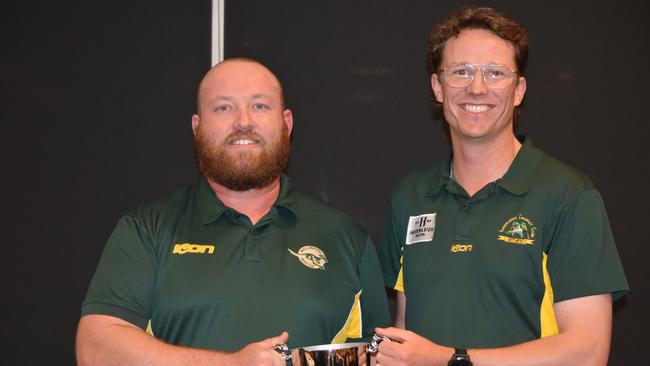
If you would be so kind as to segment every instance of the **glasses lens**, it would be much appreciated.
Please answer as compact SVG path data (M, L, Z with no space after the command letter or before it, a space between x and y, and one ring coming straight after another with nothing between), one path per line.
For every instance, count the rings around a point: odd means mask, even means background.
M499 65L486 65L483 70L483 76L485 81L487 85L493 88L499 89L508 87L511 83L514 78L515 73L507 67Z
M469 65L458 65L445 68L445 77L448 84L453 87L463 87L469 84L473 78L475 73L474 69Z

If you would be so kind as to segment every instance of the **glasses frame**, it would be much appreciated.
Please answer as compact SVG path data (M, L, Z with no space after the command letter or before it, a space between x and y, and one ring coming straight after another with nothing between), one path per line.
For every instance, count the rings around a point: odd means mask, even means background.
M482 71L481 72L482 78L486 86L491 89L495 89L500 90L505 89L511 86L515 80L518 80L519 72L515 69L513 69L508 66L500 64L455 64L453 65L447 66L438 70L438 74L444 75L445 82L447 83L449 87L456 88L464 88L468 86L473 82L478 70ZM486 78L485 69L489 67L502 67L508 69L513 73L513 77L511 79L508 84L502 87L497 87L491 86L488 82ZM467 78L468 82L462 86L454 86L450 85L447 81L447 70L451 68L459 67L460 66L469 66L473 71L471 78Z

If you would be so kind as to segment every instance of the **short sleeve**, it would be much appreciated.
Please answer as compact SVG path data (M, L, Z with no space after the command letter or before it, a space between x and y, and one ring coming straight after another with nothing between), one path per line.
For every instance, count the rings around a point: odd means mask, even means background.
M549 248L548 259L548 270L554 294L555 302L580 297L607 293L611 293L614 300L620 298L629 288L618 254L602 199L597 190L591 189L581 193L562 210Z
M390 320L387 302L386 291L382 281L382 276L378 258L374 246L368 236L365 244L360 264L360 278L362 286L361 304L362 312L362 333L364 337L372 336L375 327L385 327L389 325Z
M399 229L399 225L396 219L394 210L391 205L387 213L381 241L379 249L379 256L383 274L385 286L403 292L402 270L403 240L399 237L399 233L404 231Z
M109 315L117 317L145 329L150 316L150 308L155 278L155 256L151 244L150 236L135 217L126 216L121 219L112 233L106 245L82 306L82 315L95 314Z

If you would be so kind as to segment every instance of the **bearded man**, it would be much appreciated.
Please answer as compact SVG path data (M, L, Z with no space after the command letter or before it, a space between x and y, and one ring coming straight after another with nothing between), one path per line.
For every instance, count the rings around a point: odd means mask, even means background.
M293 117L290 109L285 109L281 84L274 74L261 64L249 59L231 59L218 64L205 75L198 89L198 112L191 117L198 165L203 177L197 182L157 202L134 210L122 218L109 239L84 301L77 337L77 356L79 365L284 365L285 361L274 348L279 342L288 342L289 348L339 342L371 336L374 327L388 324L388 313L380 268L373 245L364 229L351 218L327 205L296 190L283 172L288 165Z

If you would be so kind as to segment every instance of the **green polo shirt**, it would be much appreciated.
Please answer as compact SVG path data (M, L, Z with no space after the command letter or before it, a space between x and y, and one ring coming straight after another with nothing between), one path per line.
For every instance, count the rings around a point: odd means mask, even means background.
M118 317L145 329L150 321L150 329L155 337L176 345L232 351L249 343L289 331L289 347L345 342L347 339L371 336L375 326L386 326L389 320L384 286L376 252L365 230L351 218L323 203L294 189L287 177L282 176L280 195L269 213L253 226L247 217L223 205L217 198L205 180L181 190L159 202L136 209L121 219L108 241L82 307L82 314L103 314Z
M386 285L404 292L407 299L406 328L442 345L465 348L503 347L555 334L558 330L553 311L553 302L597 294L612 293L615 300L628 290L628 285L618 256L601 196L587 177L568 166L551 158L537 149L527 137L508 171L501 179L489 184L471 197L450 176L450 157L436 167L410 175L399 184L393 194L380 248L380 256Z

